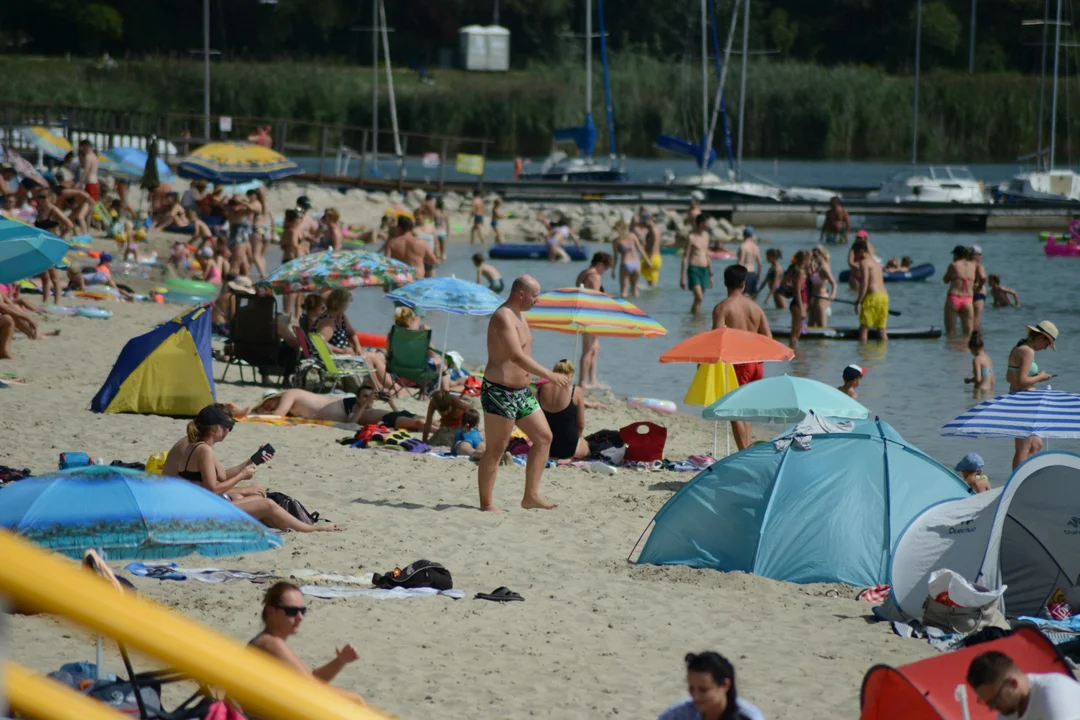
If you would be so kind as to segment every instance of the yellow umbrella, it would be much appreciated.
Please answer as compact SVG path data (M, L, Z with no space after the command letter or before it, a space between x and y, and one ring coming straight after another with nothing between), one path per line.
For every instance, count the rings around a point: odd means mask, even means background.
M220 184L226 184L259 180L275 180L303 172L298 165L283 155L263 146L250 143L211 143L200 147L179 164L178 173L184 178L201 179Z
M708 407L725 394L739 387L734 366L721 361L715 364L699 365L696 373L684 397L684 404Z
M18 129L19 134L41 152L54 159L62 160L68 153L74 151L71 143L65 138L52 132L43 126L29 126Z

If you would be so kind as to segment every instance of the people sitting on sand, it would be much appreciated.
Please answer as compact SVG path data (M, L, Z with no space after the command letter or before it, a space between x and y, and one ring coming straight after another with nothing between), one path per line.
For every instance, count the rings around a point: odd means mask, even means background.
M853 399L858 399L857 389L861 383L861 379L866 371L863 367L852 364L845 367L842 374L843 384L837 388L839 390Z
M715 652L709 651L704 653L686 655L688 697L673 705L660 714L657 720L765 720L765 716L754 704L737 695L735 669L725 657Z
M221 291L211 304L212 322L214 333L228 338L230 331L230 326L237 309L237 295L255 295L256 291L251 279L245 276L237 276L227 275L221 287Z
M954 467L955 472L960 473L961 477L973 492L979 493L988 491L992 489L988 477L983 473L984 461L978 453L970 452L963 457Z
M420 432L423 428L423 421L411 412L376 409L372 407L377 395L373 387L364 385L355 397L320 394L301 389L290 389L280 392L272 392L256 405L249 409L226 403L235 418L265 415L368 425L383 424L391 428Z
M552 433L552 442L549 457L556 460L580 460L589 457L589 447L584 438L585 413L584 392L581 387L572 385L575 370L571 360L564 359L558 361L552 368L553 372L565 375L571 382L570 386L562 387L549 382L538 383L537 397Z
M199 216L195 210L185 210L185 216L188 221L188 225L192 228L192 235L191 244L196 245L201 244L204 240L213 238L213 234L209 227Z
M74 265L69 265L66 272L68 280L66 290L71 292L80 291L86 291L87 287L86 279L81 271Z
M496 293L501 293L504 289L504 282L499 271L493 265L486 263L482 254L477 253L472 256L473 265L477 268L477 276L476 280L477 284L485 285L491 290Z
M995 382L993 370L993 363L989 355L985 352L982 334L979 329L974 329L969 337L968 348L973 357L972 364L972 375L964 379L965 384L973 384L976 391L993 390Z
M1021 307L1018 295L1016 291L1001 284L1001 279L999 274L990 274L988 277L988 286L990 290L990 294L993 299L994 307L1008 307L1011 301L1017 308Z
M422 441L433 446L446 446L451 445L456 430L461 427L464 413L473 409L472 405L464 399L445 390L439 390L431 394L424 423ZM434 418L438 414L438 419Z
M332 351L336 354L360 357L372 372L372 380L378 390L391 390L393 383L387 374L385 357L380 353L366 351L361 347L355 331L345 314L353 296L348 289L336 288L329 293L325 300L325 310L317 319L314 329L326 342ZM346 379L342 386L347 390L355 392L359 389L360 383L354 379Z
M455 432L450 452L454 455L467 456L475 460L481 459L486 451L486 445L482 430L479 428L480 416L477 411L471 409L463 413L461 425Z
M226 275L230 274L230 263L231 251L219 243L214 248L214 252L212 257L203 261L203 268L202 281L210 283L214 285L222 285Z
M172 192L167 194L165 204L154 213L151 225L149 229L152 232L172 228L185 228L190 224L186 213L179 201L178 193Z
M298 633L307 611L304 596L298 586L286 581L280 581L269 587L264 596L262 614L263 630L247 644L276 658L304 676L313 677L329 685L345 666L359 659L359 655L353 646L347 643L336 649L334 659L313 670L303 663L288 644L288 638ZM331 686L338 693L362 705L366 705L362 697L352 692Z
M228 407L222 404L214 404L203 408L194 419L188 423L186 434L169 451L161 474L188 480L228 500L240 509L272 528L305 532L338 530L335 525L327 524L311 525L300 521L267 497L264 489L256 485L238 487L239 483L254 477L258 466L254 458L259 457L264 462L270 458L265 453L248 459L239 465L227 469L215 456L213 448L230 434L235 422Z
M30 339L36 339L39 334L37 322L34 318L32 312L18 305L7 292L0 292L0 316L10 318L15 329Z
M36 191L33 197L37 204L37 215L34 226L63 238L75 230L75 225L56 203L56 196L52 190L42 188Z

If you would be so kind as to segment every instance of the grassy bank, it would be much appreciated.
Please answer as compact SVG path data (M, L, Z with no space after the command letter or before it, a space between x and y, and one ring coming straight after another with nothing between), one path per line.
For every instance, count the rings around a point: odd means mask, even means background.
M747 133L744 145L746 156L821 159L908 159L911 139L911 79L861 67L826 68L807 64L757 62L747 72ZM581 122L584 98L584 73L577 65L564 64L494 75L437 70L435 84L421 84L413 72L394 71L400 127L417 132L488 137L495 140L494 155L544 154L550 146L551 128ZM920 93L920 158L927 161L1008 162L1035 149L1038 79L1016 74L940 73L926 74ZM0 102L63 103L94 107L198 113L202 110L202 64L187 59L122 62L119 67L104 71L88 61L4 56L5 73L0 74ZM371 76L369 68L287 63L265 64L219 63L211 70L213 111L235 115L369 125L371 113ZM700 77L695 66L659 62L637 54L614 57L611 77L619 152L637 156L656 155L652 140L659 132L693 137L701 123ZM1070 134L1080 143L1080 93L1065 80L1059 98L1059 161L1070 160ZM607 147L602 84L598 71L594 80L594 117L601 130L601 147ZM733 66L728 85L733 127L738 99L737 66ZM379 121L389 128L389 109L384 81Z

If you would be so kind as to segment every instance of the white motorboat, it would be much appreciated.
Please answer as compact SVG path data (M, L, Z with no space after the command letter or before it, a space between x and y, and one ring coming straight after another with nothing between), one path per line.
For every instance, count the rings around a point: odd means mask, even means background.
M884 202L926 202L949 203L982 204L987 202L987 196L983 185L966 167L932 166L904 170L888 180L875 192L870 193L867 198L871 201Z
M1053 170L1049 171L1036 171L1020 173L998 187L999 198L1004 202L1020 201L1065 202L1073 202L1080 201L1080 175L1071 170Z

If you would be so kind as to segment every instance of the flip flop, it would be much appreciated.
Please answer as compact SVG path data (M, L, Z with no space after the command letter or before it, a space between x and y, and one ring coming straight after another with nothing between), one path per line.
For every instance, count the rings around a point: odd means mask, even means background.
M474 599L480 599L499 602L518 601L524 601L524 598L519 594L510 590L505 587L500 587L490 593L477 593Z

